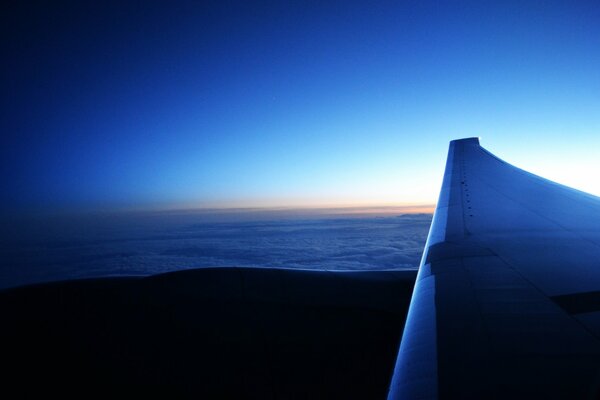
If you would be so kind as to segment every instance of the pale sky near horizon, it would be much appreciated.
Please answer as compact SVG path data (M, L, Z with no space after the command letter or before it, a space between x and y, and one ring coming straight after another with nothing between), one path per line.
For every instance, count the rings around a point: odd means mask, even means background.
M600 196L600 6L598 2L529 1L477 2L251 2L206 2L132 3L122 1L97 3L68 2L50 6L25 1L2 6L3 100L0 122L3 140L0 150L0 176L5 183L0 198L3 212L35 210L144 209L211 207L318 207L432 205L437 201L449 140L479 135L482 146L509 163L547 178Z

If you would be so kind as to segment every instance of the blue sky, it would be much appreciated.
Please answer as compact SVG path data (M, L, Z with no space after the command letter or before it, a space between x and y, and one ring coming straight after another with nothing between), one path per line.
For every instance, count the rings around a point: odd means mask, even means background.
M52 6L23 2L9 6L1 13L3 61L0 172L4 185L0 199L4 211L21 210L204 207L244 207L433 204L437 199L449 139L480 135L484 147L519 167L600 195L600 38L600 6L591 2L344 2L218 2L120 2L86 5L75 2Z

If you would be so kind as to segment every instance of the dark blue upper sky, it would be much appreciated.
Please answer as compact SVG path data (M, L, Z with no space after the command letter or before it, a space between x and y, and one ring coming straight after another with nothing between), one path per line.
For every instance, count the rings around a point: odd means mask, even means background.
M4 183L0 199L5 210L26 209L209 206L270 206L435 203L449 139L481 135L483 145L513 163L568 184L600 194L597 158L600 139L600 5L596 2L393 2L97 2L18 2L3 5L0 27L2 34L2 137L0 173Z

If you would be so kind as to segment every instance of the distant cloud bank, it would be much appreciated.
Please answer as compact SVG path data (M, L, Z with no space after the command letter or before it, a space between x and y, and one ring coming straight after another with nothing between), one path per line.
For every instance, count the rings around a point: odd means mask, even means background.
M238 211L218 218L215 213L164 213L160 214L78 218L59 224L51 224L54 230L22 226L19 235L10 243L4 241L0 280L0 288L30 283L73 278L122 275L147 275L183 269L216 266L233 266L293 268L339 270L417 269L431 220L431 213L409 214L389 216L389 209L349 209L289 213L289 210Z

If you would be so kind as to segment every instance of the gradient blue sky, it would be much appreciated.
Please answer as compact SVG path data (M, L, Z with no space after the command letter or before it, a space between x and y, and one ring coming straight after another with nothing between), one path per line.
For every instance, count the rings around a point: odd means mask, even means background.
M319 206L430 204L436 203L449 139L480 135L484 147L519 167L600 195L600 3L563 1L441 2L150 2L109 2L14 3L2 5L2 90L0 172L3 183L0 198L3 211L22 210L193 207Z

